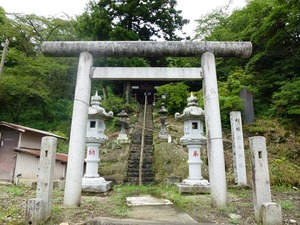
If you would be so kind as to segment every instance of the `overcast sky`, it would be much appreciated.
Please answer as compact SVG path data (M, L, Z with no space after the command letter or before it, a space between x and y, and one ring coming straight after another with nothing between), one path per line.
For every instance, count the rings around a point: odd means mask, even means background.
M90 0L0 0L0 6L2 6L7 13L14 13L35 14L39 16L56 16L64 13L71 16L76 15L83 13L85 6ZM184 27L184 31L193 37L193 31L196 27L195 20L214 9L224 6L231 2L232 8L243 7L245 4L245 0L177 0L178 6L176 8L182 10L182 16L190 20L190 24Z

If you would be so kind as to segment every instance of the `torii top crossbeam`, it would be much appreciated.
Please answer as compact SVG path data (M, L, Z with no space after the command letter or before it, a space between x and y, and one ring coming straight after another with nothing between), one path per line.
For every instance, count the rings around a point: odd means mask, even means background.
M212 41L214 42L194 41L170 41L166 42L154 41L87 41L89 42L81 41L61 41L57 42L44 42L42 46L43 53L47 56L62 57L78 57L81 52L88 51L95 57L97 56L102 57L163 57L167 56L180 57L187 57L200 56L206 52L211 52L218 57L235 57L246 58L250 56L252 51L252 46L251 42L220 42Z

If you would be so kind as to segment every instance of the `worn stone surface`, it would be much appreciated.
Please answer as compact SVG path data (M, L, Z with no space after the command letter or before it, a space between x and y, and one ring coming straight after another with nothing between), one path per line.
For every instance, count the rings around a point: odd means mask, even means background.
M224 42L210 41L212 42L204 41L166 41L162 42L152 41L91 41L87 42L83 41L67 41L63 42L59 41L60 42L43 42L42 49L43 53L48 56L65 57L77 57L82 53L80 52L88 51L95 56L106 57L147 57L166 57L164 56L184 57L199 56L206 52L213 52L217 57L229 56L246 58L250 56L252 52L252 46L251 42Z
M27 224L38 225L42 223L43 221L43 213L45 210L45 205L43 201L43 199L38 198L34 198L26 201L25 212L25 223Z
M179 80L202 80L202 68L177 68L155 67L97 67L93 67L91 73L91 79L112 80L137 80L141 81L146 80L170 80L174 81ZM140 75L143 74L143 76Z
M82 190L86 192L95 192L102 193L107 192L112 189L112 181L106 181L104 178L100 177L98 178L82 178Z
M242 89L240 92L240 97L243 101L244 99L244 110L242 116L243 116L243 120L245 124L251 124L255 123L255 118L253 102L253 95L248 89L244 88L242 88Z
M64 199L64 205L70 207L77 207L80 205L81 191L82 179L83 175L84 155L85 148L86 142L86 136L88 113L89 103L91 88L91 80L89 76L90 72L93 62L93 56L88 52L81 52L80 55L78 68L74 102L73 109L71 128L68 156L68 163L66 177L66 181Z
M215 56L212 52L207 52L202 55L201 60L201 64L203 71L204 76L203 83L204 103L205 113L206 133L208 154L209 168L209 178L211 190L211 195L212 205L219 207L225 206L227 202L227 193L226 180L225 165L223 143L221 122L219 100L216 71Z
M244 146L242 125L241 112L239 111L234 111L230 113L231 130L233 157L233 164L235 179L235 183L239 185L247 185L246 167L245 163L245 159Z
M199 193L201 194L210 193L210 186L209 184L199 185L194 185L182 183L178 183L180 184L176 184L177 188L179 193Z
M57 138L47 136L42 138L40 159L39 161L38 178L37 185L36 198L27 200L25 207L25 222L28 224L39 224L43 223L50 218L52 209L52 198L54 177L54 173L55 161L57 142Z
M261 222L261 214L262 204L265 202L271 202L271 193L269 176L268 163L266 146L266 142L265 137L259 136L249 138L249 142L251 153L252 175L253 196L254 210L254 215L257 222Z
M159 206L134 206L129 208L128 216L133 219L140 220L140 224L146 224L150 221L152 221L152 223L167 224L198 224L196 221L187 214L171 205L163 205Z
M128 197L126 199L127 205L130 206L147 206L164 205L171 205L173 204L170 200L166 199L155 198L155 197L148 195L144 195L146 196Z
M267 202L262 204L262 224L265 225L281 225L283 221L282 216L281 206L278 204L270 202Z
M178 113L175 114L175 118L181 121L184 121L184 136L179 139L181 143L187 146L188 150L189 177L179 184L177 184L178 189L180 193L187 192L202 193L202 188L204 191L203 193L207 193L207 188L209 191L209 182L203 179L202 174L201 167L202 163L201 156L201 146L206 143L206 139L203 135L203 129L204 111L198 105L198 101L196 97L192 95L187 99L188 102L187 107L183 110L183 114L181 115Z

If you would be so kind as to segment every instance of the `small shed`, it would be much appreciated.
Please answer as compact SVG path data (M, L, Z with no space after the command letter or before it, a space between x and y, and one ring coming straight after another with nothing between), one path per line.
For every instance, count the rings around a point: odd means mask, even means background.
M60 139L64 139L63 137L56 135L52 133L15 124L1 121L0 124L0 181L9 182L11 183L16 182L17 179L28 180L36 181L38 172L38 165L41 145L41 141L44 136L50 136L55 137ZM64 180L65 178L67 162L67 158L68 158L66 154L56 153L55 176L54 180Z

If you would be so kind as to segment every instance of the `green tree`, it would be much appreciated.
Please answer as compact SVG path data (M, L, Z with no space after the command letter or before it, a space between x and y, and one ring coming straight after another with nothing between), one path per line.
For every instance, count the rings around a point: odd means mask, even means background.
M76 60L63 58L57 59L44 57L41 53L41 45L43 41L50 40L65 40L74 37L72 33L72 24L61 19L38 17L34 15L21 15L17 14L7 17L0 13L1 20L0 24L1 28L1 42L6 38L10 38L10 43L3 72L3 78L0 82L0 108L1 120L27 125L41 129L49 130L53 130L70 119L69 109L71 100L73 98L74 80L76 72ZM59 104L61 99L65 99L64 104ZM63 116L59 113L64 111L66 116Z
M167 98L166 101L166 107L168 110L168 114L173 114L177 112L182 112L183 110L187 105L187 99L189 96L189 87L185 84L182 82L179 82L175 83L171 83L161 86L157 88L157 95L159 96L165 94ZM160 106L160 100L157 105Z
M141 41L157 39L174 40L180 39L178 35L174 32L182 30L183 25L188 24L188 20L184 19L180 15L181 11L175 9L177 2L176 0L160 0L156 1L148 0L101 0L97 1L90 1L84 13L77 18L78 23L76 27L81 37L86 40L143 40Z
M281 87L279 92L274 93L273 98L274 105L274 109L278 115L279 115L283 118L287 118L295 120L296 122L300 124L300 78L298 78L293 81L287 82Z
M216 14L219 16L212 16L217 13L214 12L206 17L199 20L199 27L198 31L206 32L205 40L224 41L251 41L253 45L253 53L250 59L217 59L217 65L218 75L220 80L226 82L231 71L235 70L234 64L241 68L245 68L246 72L245 81L247 81L246 86L255 91L256 109L276 107L279 107L280 98L284 96L283 92L295 82L299 78L300 70L300 51L300 30L299 25L300 19L299 14L300 6L298 0L251 0L245 8L235 11L231 14L222 13ZM288 107L280 107L280 110L273 110L273 112L283 112L289 117L293 116L287 111ZM291 95L297 96L298 94L296 89L290 89ZM297 102L291 101L291 107ZM214 24L210 27L205 25ZM200 32L197 36L201 36Z

